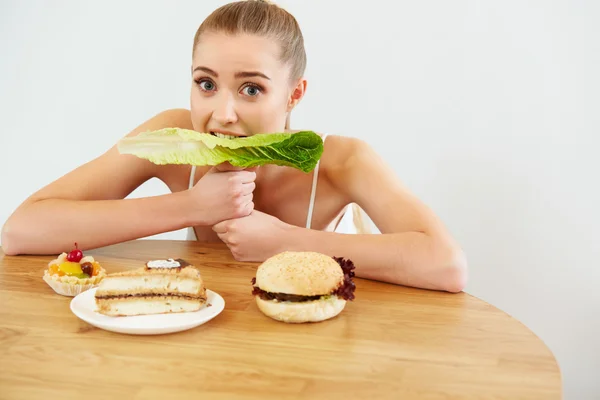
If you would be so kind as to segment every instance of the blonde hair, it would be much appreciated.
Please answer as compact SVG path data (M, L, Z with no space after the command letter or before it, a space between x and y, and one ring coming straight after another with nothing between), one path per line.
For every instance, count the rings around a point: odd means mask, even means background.
M283 63L291 66L290 80L294 81L302 77L306 67L306 55L303 35L296 19L288 12L277 5L265 0L244 0L226 4L213 11L202 23L197 30L194 39L193 48L194 52L202 34L206 32L211 32L231 34L249 34L267 37L276 40L281 47L280 59Z

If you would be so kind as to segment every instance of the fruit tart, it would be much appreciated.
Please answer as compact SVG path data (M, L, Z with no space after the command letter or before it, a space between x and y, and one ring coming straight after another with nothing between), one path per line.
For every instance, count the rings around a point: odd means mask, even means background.
M104 268L91 256L84 256L81 250L77 249L77 243L75 243L75 248L68 253L63 252L55 259L49 262L48 267L45 271L43 278L46 283L57 293L66 296L75 296L82 292L97 286L106 275Z

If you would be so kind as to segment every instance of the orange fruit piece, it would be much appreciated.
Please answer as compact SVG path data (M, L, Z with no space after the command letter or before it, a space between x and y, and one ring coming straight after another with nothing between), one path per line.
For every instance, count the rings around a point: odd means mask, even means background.
M99 263L95 262L92 263L93 267L93 271L92 275L95 276L97 276L98 275L100 271L100 267Z
M63 276L66 274L61 270L60 270L58 265L56 264L54 264L49 267L49 274L54 275Z

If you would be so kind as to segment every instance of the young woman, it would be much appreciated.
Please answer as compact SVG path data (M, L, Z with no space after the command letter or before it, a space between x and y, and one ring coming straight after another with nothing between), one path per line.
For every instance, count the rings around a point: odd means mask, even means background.
M190 238L202 241L224 241L236 259L243 261L259 261L284 250L315 251L351 259L356 266L356 276L415 287L454 292L463 290L467 274L466 262L461 250L437 217L402 185L394 173L363 140L323 134L324 152L315 170L308 174L293 168L268 165L244 171L226 164L213 167L193 167L185 165L159 166L133 156L119 154L116 147L43 188L24 201L7 221L2 232L2 246L6 254L54 254L69 249L76 240L81 249L93 248L189 227ZM192 54L190 110L176 109L167 110L147 120L127 135L169 127L177 127L229 137L247 136L270 132L296 132L289 129L289 115L305 94L307 83L303 76L306 62L302 33L294 17L280 7L264 1L242 1L228 4L214 11L200 26L195 36ZM163 181L173 193L147 198L125 199L131 192L146 181L155 177ZM381 233L376 234L341 229L340 221L358 221L356 210L367 213Z

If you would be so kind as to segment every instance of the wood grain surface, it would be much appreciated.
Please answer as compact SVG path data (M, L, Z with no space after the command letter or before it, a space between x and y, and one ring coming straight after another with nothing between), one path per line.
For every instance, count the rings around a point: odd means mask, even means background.
M251 295L251 280L258 264L236 262L224 245L210 245L189 241L139 240L86 252L94 256L109 273L140 267L149 259L182 257L200 267L208 288L220 294L226 302L225 310L213 320L189 331L157 336L137 336L114 333L98 329L77 318L69 309L70 298L57 295L42 279L43 271L54 256L0 256L0 399L168 399L172 398L249 399L530 399L550 400L562 398L560 371L552 354L542 341L522 324L498 309L466 293L454 294L422 290L357 279L356 299L335 319L313 324L285 324L266 317L258 310Z

